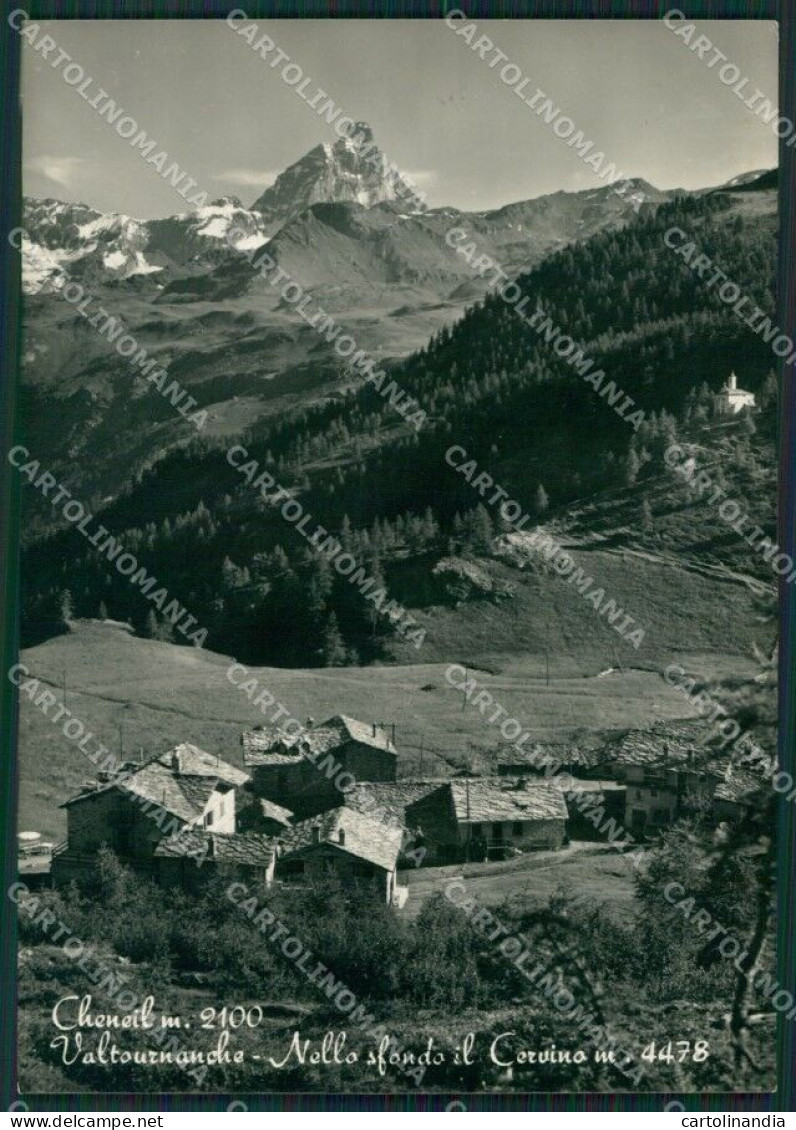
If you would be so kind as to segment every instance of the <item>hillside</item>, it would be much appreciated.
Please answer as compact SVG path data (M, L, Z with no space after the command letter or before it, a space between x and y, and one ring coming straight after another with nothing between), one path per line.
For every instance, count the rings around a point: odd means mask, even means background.
M163 751L181 741L193 742L237 764L241 763L240 734L243 728L263 723L264 718L225 677L231 660L213 652L137 638L118 625L77 621L70 632L22 653L21 661L62 703L65 678L67 707L111 752L133 758ZM444 680L445 664L425 663L407 666L307 670L255 669L253 675L299 718L321 718L341 712L363 719L395 723L401 775L447 776L468 757L495 748L500 736L475 709L462 710L461 695ZM651 720L690 717L690 705L653 670L632 670L598 679L599 668L576 657L552 659L548 687L540 657L517 657L478 674L478 680L540 740L560 740L585 727L596 732L646 725ZM20 825L60 839L65 829L64 812L57 807L95 772L94 766L25 695L20 695ZM754 661L728 656L691 655L680 659L706 678L755 671Z
M565 584L539 599L540 580L503 576L503 563L488 566L519 588L514 599L467 602L436 584L434 568L446 555L488 557L498 515L486 513L473 489L444 462L445 451L456 442L537 520L559 522L593 559L595 576L604 574L606 591L647 629L645 644L654 662L671 647L748 651L762 631L758 604L763 594L731 574L747 572L770 585L766 565L680 487L667 484L663 454L675 437L687 437L749 503L756 522L774 534L775 402L769 349L662 242L671 225L692 231L706 249L763 307L772 309L775 194L756 190L684 199L647 210L623 231L608 231L546 259L522 279L523 290L553 316L646 414L636 432L495 295L396 368L396 380L423 405L428 420L418 434L368 385L341 398L264 419L242 437L251 457L300 498L303 509L328 530L429 628L425 654L437 659L537 651L544 636L603 661L619 637L602 623L589 628L588 606ZM225 458L230 440L217 435L164 457L129 490L103 506L102 521L209 630L207 646L263 664L297 666L416 659L352 587L311 551L278 512L263 503ZM109 567L72 531L33 544L25 558L25 641L37 642L53 629L62 592L69 589L77 616L111 615L145 629L147 603L129 586L110 583ZM751 434L709 425L710 396L734 367L744 386L758 392L763 411ZM739 609L729 633L724 622L728 599ZM653 513L650 530L641 529L645 500ZM548 510L539 510L540 485Z

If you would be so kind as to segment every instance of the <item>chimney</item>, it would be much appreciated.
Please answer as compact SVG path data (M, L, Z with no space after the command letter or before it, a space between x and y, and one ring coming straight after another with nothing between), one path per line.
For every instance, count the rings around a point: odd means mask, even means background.
M338 842L340 846L345 846L345 830L341 827L338 832Z
M181 756L178 750L173 750L171 756L171 768L174 773L179 774L182 770L182 765Z
M735 373L731 372L729 379L729 389L734 391L737 387L737 377Z
M312 829L312 841L315 845L320 843L320 828L318 825L314 825Z
M372 734L375 739L377 731L377 726L375 722L373 722L372 725Z

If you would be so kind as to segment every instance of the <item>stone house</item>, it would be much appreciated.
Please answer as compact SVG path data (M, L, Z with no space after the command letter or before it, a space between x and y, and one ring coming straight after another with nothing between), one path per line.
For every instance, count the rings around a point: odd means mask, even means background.
M518 852L543 849L556 850L566 842L567 808L560 789L535 778L473 777L426 783L420 795L406 805L404 812L405 825L411 837L410 846L421 844L426 850L425 864L443 864L464 859L501 859Z
M53 882L59 884L90 875L96 864L97 851L106 844L126 863L151 870L155 849L162 839L188 826L228 834L236 831L236 793L248 780L248 775L230 764L188 743L184 743L141 764L128 763L119 774L103 776L86 784L82 791L62 805L67 815L67 840L53 852L52 870Z
M398 866L416 867L419 859L429 863L434 855L434 844L439 836L439 823L447 827L450 822L449 805L428 799L449 783L449 778L429 778L425 779L403 779L393 782L359 782L345 793L345 805L381 822L402 830L403 839ZM423 847L423 854L418 858L417 849Z
M395 781L397 776L397 751L386 730L375 723L361 722L344 715L337 715L320 724L311 726L298 736L289 736L280 731L260 729L244 732L241 737L245 767L252 773L252 788L256 794L289 809L299 817L306 817L339 805L346 789L354 781Z
M682 814L700 807L709 808L717 783L724 775L725 767L700 745L701 730L689 726L667 723L645 730L627 731L611 748L613 778L626 785L625 818L627 827L636 837L657 831L671 824Z
M236 879L245 883L252 892L264 891L273 881L276 855L274 839L270 836L254 832L225 833L209 832L199 828L186 827L182 831L161 840L154 851L154 868L157 879L165 886L195 889L216 875L230 881Z
M277 849L276 879L286 883L327 885L332 875L345 888L359 887L371 889L389 905L404 905L407 889L399 887L397 881L397 864L402 838L401 831L371 819L356 810L341 806L300 822L282 836Z
M456 845L466 858L473 858L485 849L484 858L503 858L516 852L560 849L567 840L567 808L560 790L548 783L521 778L481 779L454 781L449 785L457 834Z
M729 764L721 781L717 783L713 796L713 815L717 822L727 821L733 823L741 821L764 810L773 793L773 789L769 781L760 772L748 767Z
M512 747L499 749L493 756L493 767L497 775L515 777L521 776L544 777L550 765L556 766L558 772L567 773L577 777L592 778L603 775L604 749L587 746L572 741L562 742L549 742L518 750Z

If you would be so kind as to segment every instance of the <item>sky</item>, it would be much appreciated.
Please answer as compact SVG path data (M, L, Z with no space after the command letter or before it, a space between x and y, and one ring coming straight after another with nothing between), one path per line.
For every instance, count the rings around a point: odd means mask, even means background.
M430 205L480 211L559 190L574 191L605 183L441 20L261 20L258 25L312 78L307 97L321 86L351 118L369 122L382 151L426 193ZM717 185L744 171L774 167L777 162L777 137L683 42L658 21L482 20L478 25L529 79L526 95L539 86L621 171L663 188ZM249 206L278 174L318 143L337 141L337 134L223 20L91 21L49 21L41 25L94 81L87 98L103 88L197 183L210 199L232 193ZM186 210L184 199L76 91L23 40L23 190L28 195L74 201L147 220ZM767 21L698 21L699 28L774 105L777 97L777 24Z

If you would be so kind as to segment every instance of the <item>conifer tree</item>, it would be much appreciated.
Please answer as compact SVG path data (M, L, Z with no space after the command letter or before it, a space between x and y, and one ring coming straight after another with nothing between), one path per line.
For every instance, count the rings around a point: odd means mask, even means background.
M482 503L479 503L475 510L470 512L471 519L468 525L470 536L470 543L475 550L481 552L489 552L494 535L493 523L488 512Z
M625 477L625 485L632 486L636 483L641 464L638 456L635 451L635 449L631 447L626 458L624 471Z
M343 639L338 627L336 615L333 611L329 616L322 638L320 650L320 656L323 666L328 667L342 666L346 663L347 655Z
M60 593L59 600L59 613L61 622L65 627L69 621L73 620L75 616L73 599L70 590L66 589Z

